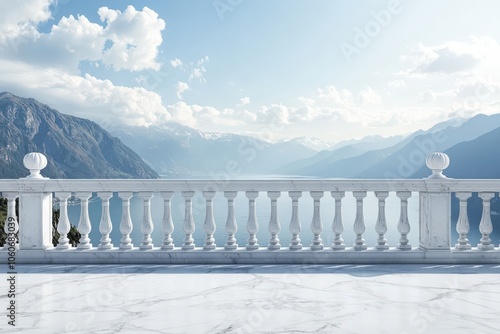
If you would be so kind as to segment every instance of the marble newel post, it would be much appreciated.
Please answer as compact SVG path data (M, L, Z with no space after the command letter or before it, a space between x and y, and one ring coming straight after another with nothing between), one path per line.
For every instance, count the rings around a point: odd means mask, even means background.
M40 172L47 164L47 159L42 153L30 153L24 156L23 162L25 167L30 170L30 175L23 179L23 182L31 184L25 187L28 191L20 192L19 197L19 250L35 250L52 248L52 192L44 192L44 182L47 178L43 177Z
M436 152L430 154L426 160L427 167L432 170L433 174L426 179L427 191L420 191L420 248L427 250L450 250L451 228L451 193L446 186L448 178L441 172L449 166L449 158L445 153Z

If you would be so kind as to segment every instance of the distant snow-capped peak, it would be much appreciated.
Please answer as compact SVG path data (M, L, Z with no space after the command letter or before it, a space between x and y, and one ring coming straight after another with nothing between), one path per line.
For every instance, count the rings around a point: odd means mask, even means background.
M329 149L332 145L332 143L327 142L320 139L316 137L310 137L302 136L304 137L288 138L284 139L280 142L287 142L296 143L304 146L311 149L320 152L318 151Z

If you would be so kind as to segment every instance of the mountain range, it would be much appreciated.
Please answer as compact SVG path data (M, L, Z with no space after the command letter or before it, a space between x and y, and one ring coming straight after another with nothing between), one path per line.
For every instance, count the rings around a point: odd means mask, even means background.
M336 162L353 158L360 156L367 152L379 150L394 146L404 139L403 135L386 138L379 136L368 136L358 140L347 140L334 145L331 150L323 150L309 158L304 158L290 163L276 170L278 174L300 175L309 176L320 176L335 175L332 177L341 177L340 175L347 175L353 172L352 166L347 165L345 171L337 171L331 174L332 168Z
M458 163L483 151L480 161L484 164L494 164L493 157L489 157L487 152L496 152L495 141L491 139L500 126L500 113L488 116L480 114L468 119L455 119L440 123L426 131L420 130L405 137L391 137L382 139L375 143L367 141L372 147L366 147L366 140L361 140L330 151L322 151L310 158L297 161L285 166L286 173L304 176L335 178L381 178L385 179L406 178L419 178L428 176L430 172L425 165L425 160L428 154L435 151L443 151L450 155L451 165L446 174L467 175L474 178L481 178L490 177L494 174L500 177L500 172L482 174L481 170L471 171L466 171L466 165ZM481 136L487 136L484 141Z
M344 141L318 152L318 147L325 147L324 142L320 145L309 145L305 137L273 143L247 136L232 134L208 133L200 131L175 123L168 123L158 126L146 127L128 127L114 130L113 134L133 149L158 172L166 177L243 177L247 175L316 177L331 178L419 178L428 176L430 172L425 165L426 156L433 151L444 151L450 155L451 165L447 173L451 175L466 175L471 178L481 178L500 177L500 172L496 173L494 169L496 162L487 152L496 152L494 136L500 134L500 114L486 115L480 114L468 119L456 118L439 123L427 130L419 130L405 136L382 137L378 136L368 136L361 139ZM476 156L482 152L481 159L474 160L476 164L486 163L493 172L482 173L479 168L475 171L467 170L468 165L460 162L468 160L467 156Z
M461 143L468 141L474 141L478 138L500 127L500 114L488 115L479 114L461 123L455 125L451 125L437 131L428 131L414 136L411 141L382 160L370 166L354 177L363 178L418 178L429 175L430 171L425 164L425 160L428 154L437 151L449 153L452 169L447 169L445 174L453 177L454 172L460 170L460 174L466 167L457 163L463 159L467 159L480 147L470 146L465 150ZM491 152L495 152L495 142L491 142L484 147ZM478 170L475 178L485 178L484 174ZM489 164L488 160L482 160L483 165ZM456 147L462 147L457 150Z
M245 175L270 174L276 169L301 157L312 157L317 151L306 145L302 138L274 143L248 136L232 134L211 133L203 132L175 123L170 122L158 126L142 127L124 127L111 130L113 134L134 150L158 172L165 177L201 177L205 176L220 177L240 177Z
M500 114L475 116L467 119L457 118L438 123L428 130L421 130L402 136L385 137L369 136L359 139L348 139L333 145L314 138L301 137L273 142L245 135L204 132L173 122L147 127L131 126L116 127L107 131L91 121L63 114L33 99L22 98L5 92L0 94L0 178L16 178L26 176L27 172L22 163L23 154L34 151L43 152L48 157L48 165L43 174L52 178L157 178L161 176L169 178L235 178L281 176L336 178L423 178L431 173L425 165L425 158L430 152L443 151L450 156L451 163L445 174L450 177L461 178L500 178L500 157L498 145L500 141Z
M0 178L18 178L27 176L28 172L22 163L24 155L30 152L39 152L45 154L48 162L46 168L42 170L42 175L52 178L159 178L158 174L141 159L137 154L95 123L88 120L63 114L33 99L19 97L3 91L0 95Z
M450 157L450 166L446 169L445 174L449 177L462 179L467 178L473 178L494 179L500 178L500 149L499 145L500 141L500 127L471 140L461 142L443 151ZM425 177L428 173L427 167L420 169L411 176L416 178Z

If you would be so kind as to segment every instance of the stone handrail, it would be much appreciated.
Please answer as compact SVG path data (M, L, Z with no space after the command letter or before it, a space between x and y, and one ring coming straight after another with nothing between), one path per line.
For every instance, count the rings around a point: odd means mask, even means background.
M19 197L19 229L16 256L19 263L267 263L500 263L500 250L493 245L489 237L493 230L489 202L500 188L500 180L459 180L446 178L441 171L449 165L449 159L444 153L433 153L427 159L427 166L434 172L429 178L416 180L343 180L321 179L279 180L233 180L225 181L203 180L68 180L44 178L39 171L46 165L46 158L38 153L29 153L23 161L31 174L26 178L15 180L0 180L0 190L8 202L8 218L15 219L15 200ZM481 222L479 227L482 237L477 247L471 245L467 237L469 230L467 202L473 191L478 193L484 204ZM385 214L385 199L393 192L400 200L400 215L397 227L400 236L398 245L389 247L385 237L387 226ZM369 192L378 198L378 213L375 228L378 238L375 245L367 245L363 237L365 230L365 218L363 212L363 201ZM303 245L299 235L303 227L298 216L298 202L305 192L312 198L313 214L310 227L314 237L309 245ZM356 237L352 244L343 241L342 201L348 191L356 200L356 217L352 227ZM223 245L216 245L214 235L216 228L212 198L218 194L227 200L227 219L224 226L227 238ZM195 245L192 234L197 227L193 218L192 200L196 193L202 194L205 202L205 219L202 227L206 236L202 245ZM67 238L70 227L68 216L68 200L73 196L80 200L80 219L77 227L81 236L77 247L72 247ZM102 211L98 230L102 234L98 245L88 238L92 227L89 216L89 199L94 195L102 200ZM180 193L184 202L184 221L182 226L173 226L171 202L174 193ZM243 193L248 200L248 221L238 225L235 220L234 199ZM460 213L456 227L459 237L456 244L451 243L451 200L452 192L460 201ZM130 213L130 200L135 195L143 200L144 215L140 226L133 226ZM292 205L292 219L283 226L279 219L277 199L287 195ZM269 221L257 222L256 198L260 195L268 198L271 208ZM52 246L52 205L55 198L59 200L60 218L57 230L60 235L57 247ZM153 222L151 216L151 200L152 196L162 196L164 205L162 222ZM122 216L120 222L111 221L109 203L115 193L122 200ZM419 221L409 224L407 202L414 193L418 193ZM326 228L321 219L321 210L335 210L334 222ZM140 228L142 236L141 245L134 245L130 237L131 230ZM419 230L418 246L411 244L408 235L411 227ZM321 198L331 196L335 203L334 208L321 208ZM161 229L163 233L161 244L153 242L151 235L154 229ZM246 228L248 240L235 240L236 230ZM258 230L268 227L269 240L257 240ZM184 240L172 240L173 228L184 231ZM111 240L110 232L119 229L122 240ZM329 232L333 238L333 244L324 244L322 239ZM0 261L6 261L8 252L5 246L0 252Z

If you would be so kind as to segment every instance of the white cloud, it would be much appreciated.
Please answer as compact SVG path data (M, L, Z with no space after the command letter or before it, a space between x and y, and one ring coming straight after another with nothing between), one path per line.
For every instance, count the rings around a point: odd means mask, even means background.
M192 64L193 68L192 68L190 73L189 78L190 81L196 78L197 79L201 82L206 82L206 80L204 76L206 72L205 64L209 61L209 57L205 55L205 57L197 61L196 64Z
M424 73L431 73L435 72L448 73L460 72L470 70L478 64L480 59L476 58L473 53L468 53L454 47L454 45L446 45L436 48L429 48L425 49L422 47L418 50L414 50L413 54L414 58L414 61L417 65L414 71Z
M17 26L28 27L19 32L9 39L9 43L3 42L3 57L10 59L20 60L33 64L52 67L63 68L67 71L74 73L78 72L79 62L87 60L100 62L117 70L141 71L146 69L159 70L161 66L157 61L158 49L162 42L161 32L165 29L165 22L159 18L157 13L147 7L139 11L129 5L124 12L103 7L99 8L98 13L101 20L105 25L93 22L83 15L62 17L58 23L52 26L51 31L47 33L40 33L35 25L47 16L41 16L27 23L19 22ZM26 34L26 29L31 30L30 34Z
M316 133L332 139L350 138L354 136L362 136L368 133L383 133L387 135L401 134L402 131L411 131L417 127L426 128L434 124L438 121L444 120L456 110L449 106L437 106L433 104L415 104L415 100L410 104L403 106L389 106L380 104L380 98L374 90L368 87L358 92L353 92L333 86L329 86L317 90L313 96L303 96L298 99L303 105L294 106L280 103L275 103L245 110L226 108L221 109L208 106L192 105L182 101L166 106L168 114L172 116L172 120L201 130L222 132L241 133L249 132L270 135L274 138L280 138L288 135L292 132L298 135L311 135L310 130L315 128ZM441 93L437 93L430 91L422 91L421 99L429 102L445 96ZM470 115L470 111L464 110L461 115Z
M166 107L172 118L170 120L193 127L207 130L210 126L215 125L222 127L226 127L231 131L237 131L238 127L242 129L255 126L262 128L264 124L268 127L286 124L290 124L290 112L295 109L281 104L273 104L269 106L263 106L254 112L246 110L237 110L229 108L219 109L210 106L190 105L183 101L180 101Z
M241 98L240 99L240 106L245 106L251 103L251 101L250 97L243 97Z
M178 81L175 87L176 89L176 93L178 98L182 100L183 98L183 93L188 90L190 89L188 84L184 82L180 81Z
M435 101L436 99L436 94L431 90L425 90L427 91L420 92L418 95L418 101L420 102L427 103L431 103Z
M404 81L400 79L401 80L394 80L387 83L387 86L392 89L402 88L406 87L406 85Z
M302 102L307 105L312 105L316 103L316 101L314 99L305 97L303 96L297 97L298 101Z
M237 126L244 126L249 123L244 122L246 112L237 112L232 109L219 110L213 107L196 105L190 105L182 101L167 106L167 110L172 117L171 120L182 124L197 128L204 128L206 131L206 126L215 125L220 129L220 127L226 127L231 128Z
M329 116L328 118L333 119L335 118L331 112L330 114L327 110L311 106L306 104L305 106L294 110L290 118L293 123L304 122L304 121L309 122L313 121L317 119L320 119L323 114L323 112L325 112L330 115Z
M104 63L112 65L116 69L127 69L137 71L145 69L150 69L159 70L161 65L155 61L158 53L158 48L162 43L162 38L161 31L165 29L165 24L164 20L158 18L158 14L145 6L142 11L138 11L132 6L128 6L124 12L117 10L112 10L106 7L99 8L98 13L102 22L107 23L103 36L106 40L112 41L113 45L104 52L102 59Z
M106 127L123 124L128 125L140 125L145 126L168 120L172 118L162 103L161 97L156 93L137 87L132 88L114 85L111 81L99 79L87 74L82 77L69 74L56 69L44 69L18 62L0 60L0 91L8 91L26 97L32 97L64 113L90 119Z
M19 0L15 1L0 1L0 43L5 43L10 40L13 44L19 36L27 37L34 37L38 36L37 25L39 23L47 21L51 16L49 5L56 0Z
M316 96L330 101L334 104L339 107L346 108L350 108L354 106L354 103L352 95L350 91L345 89L338 90L335 86L331 85L323 89L319 88L316 92Z
M314 108L309 108L309 112L313 114L307 118L312 119L326 119L329 117L339 117L349 123L370 124L374 122L378 122L382 119L386 119L386 112L375 110L373 107L381 104L382 100L381 96L376 93L371 87L367 87L355 94L346 89L339 89L332 85L318 89L315 94L316 96ZM311 106L311 102L305 105Z
M461 79L456 81L456 97L463 98L474 97L480 100L486 100L493 94L500 91L500 81L492 76L491 75L487 78L469 78Z
M420 44L402 58L407 69L399 73L405 77L405 92L414 96L417 101L432 104L435 108L440 110L445 117L454 117L451 115L470 116L479 113L491 114L499 111L493 109L492 104L500 100L500 62L500 46L497 41L489 37L470 37L466 42L448 41L435 46L427 46ZM414 106L402 103L400 108L408 110ZM425 116L430 114L424 111Z
M168 112L172 116L171 120L178 123L192 127L196 127L197 120L195 114L198 109L197 106L191 106L182 101L180 101L172 105L167 106Z
M372 88L368 87L359 92L358 99L361 105L372 105L381 104L382 100L382 97L375 92Z
M500 46L494 39L473 37L464 42L448 41L434 46L418 45L403 57L405 70L400 78L374 86L356 90L330 85L299 97L291 103L271 103L261 106L240 92L238 104L233 108L191 104L182 101L164 106L159 94L137 87L124 87L88 74L80 75L80 63L88 61L91 65L126 71L138 71L137 83L155 90L164 79L159 77L162 73L158 55L165 23L156 12L146 7L139 11L130 5L123 11L102 7L98 11L100 21L93 22L83 15L62 17L48 32L38 31L38 24L50 20L50 6L55 0L25 0L0 3L0 91L7 90L19 95L35 98L57 108L62 112L89 118L107 126L118 124L148 125L171 120L202 129L226 129L231 132L246 131L272 133L276 125L291 131L302 129L351 137L357 135L349 131L370 131L377 128L393 129L398 133L402 127L415 128L419 124L432 123L453 115L470 115L480 112L494 112L494 103L500 101ZM206 80L209 57L205 56L196 61L176 58L166 62L182 76L168 83L181 101L197 80L203 84Z
M247 110L239 110L237 111L229 108L223 109L222 116L225 118L224 123L228 121L232 126L243 126L256 123L257 119L257 115ZM223 123L222 121L218 123Z
M281 104L272 104L269 106L263 106L258 110L256 112L257 122L261 123L274 124L290 124L290 117L294 110L294 109L280 103Z
M442 44L434 46L426 46L419 44L411 50L409 54L402 57L403 61L408 61L412 66L406 71L406 75L417 74L425 75L432 74L454 74L452 73L467 74L476 71L481 63L490 62L500 56L500 47L496 41L488 37L471 37L468 42L448 41Z
M174 68L182 68L183 66L183 64L181 60L177 58L175 59L170 61L171 66Z
M203 66L203 64L207 63L209 61L209 57L207 56L205 56L205 57L198 60L196 65L199 67Z
M41 34L39 38L30 43L25 43L21 49L21 55L20 59L33 64L62 68L70 72L77 73L79 62L83 60L98 61L102 59L102 50L104 46L104 28L98 24L90 22L84 15L77 18L71 15L68 17L62 17L58 24L53 26L50 33L46 34Z

